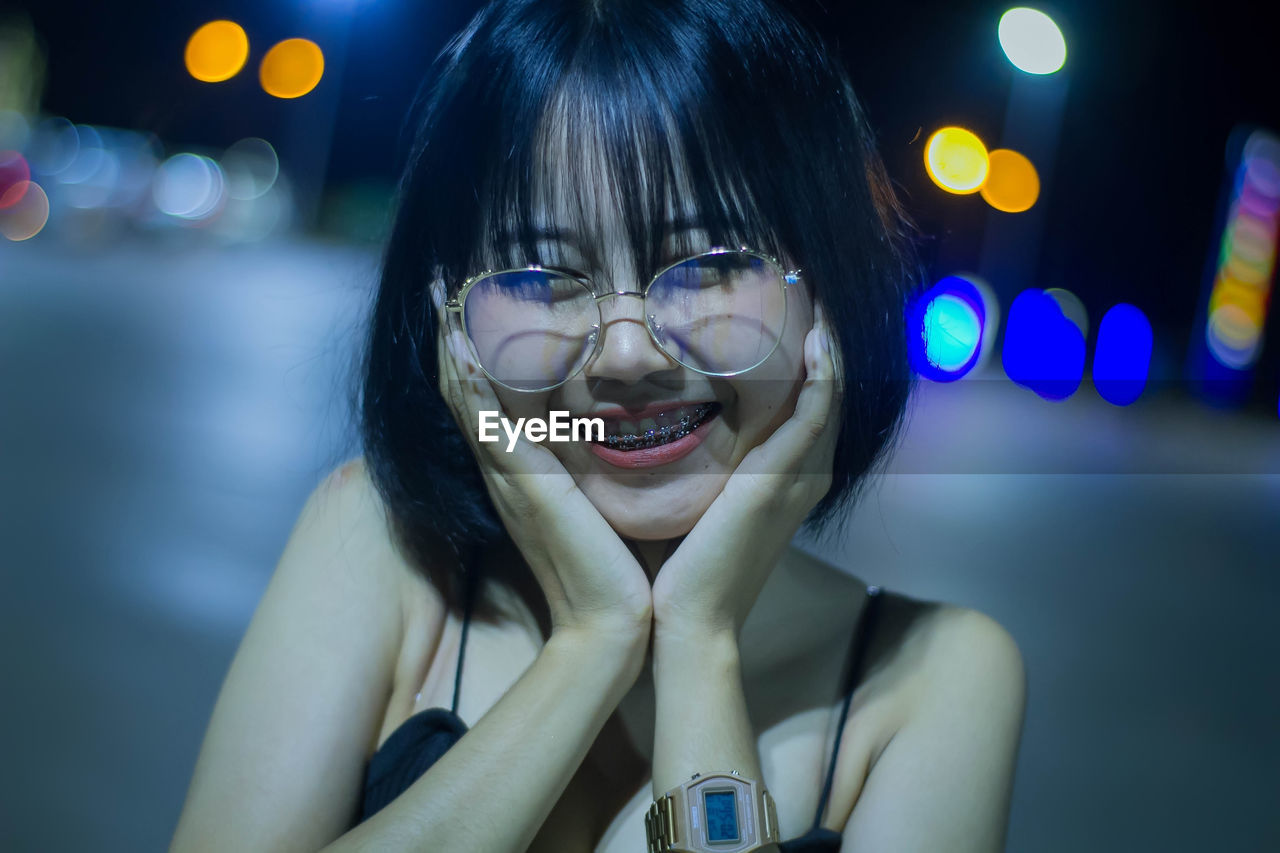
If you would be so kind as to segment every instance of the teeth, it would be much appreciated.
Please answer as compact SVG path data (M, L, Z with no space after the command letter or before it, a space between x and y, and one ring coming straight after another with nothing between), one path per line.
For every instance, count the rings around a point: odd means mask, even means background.
M718 407L712 402L688 407L682 407L672 412L662 413L653 418L645 418L638 421L617 421L616 433L607 435L602 443L606 446L614 449L631 450L656 446L674 441L687 435L711 417ZM676 411L683 414L679 417L675 416Z

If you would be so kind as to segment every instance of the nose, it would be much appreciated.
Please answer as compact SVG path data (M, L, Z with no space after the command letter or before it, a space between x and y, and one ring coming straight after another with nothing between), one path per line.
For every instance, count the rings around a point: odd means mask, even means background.
M612 380L633 384L655 373L677 369L681 366L657 346L648 331L643 313L645 303L640 292L625 291L603 295L600 300L601 317L600 340L595 354L583 369L586 377L599 380Z

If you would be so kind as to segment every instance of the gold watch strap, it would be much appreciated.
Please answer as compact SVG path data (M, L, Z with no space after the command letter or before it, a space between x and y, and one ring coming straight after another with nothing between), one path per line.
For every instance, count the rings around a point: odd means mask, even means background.
M652 803L645 817L647 853L687 853L692 850L692 839L681 836L681 827L685 824L684 802L678 802L674 794L683 792L683 787L667 793ZM760 826L759 845L751 850L763 853L772 853L777 850L780 837L774 800L766 788L758 782L762 808L751 810L758 813Z
M648 853L662 853L672 849L677 842L672 796L668 793L653 803L645 816L646 833L648 845Z

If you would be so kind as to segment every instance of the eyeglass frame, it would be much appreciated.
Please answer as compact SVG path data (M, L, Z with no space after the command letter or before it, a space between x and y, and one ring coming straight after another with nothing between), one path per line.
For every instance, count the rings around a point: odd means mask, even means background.
M600 334L603 318L599 306L603 300L611 297L632 296L647 300L647 293L658 279L668 271L683 264L706 257L729 253L749 255L768 262L779 274L783 295L783 327L787 317L786 289L800 281L802 268L787 270L777 258L762 252L743 246L736 249L718 246L706 251L670 263L660 269L640 291L620 290L598 293L590 276L567 267L534 265L501 270L486 270L470 276L464 281L457 294L445 302L443 307L447 312L457 315L465 339L478 365L489 379L511 390L530 393L541 393L561 386L583 371L599 352L604 336ZM562 275L584 287L593 298L599 321L591 327L596 338L591 352L573 372L556 384L537 389L515 388L494 377L482 363L471 337L467 334L464 309L468 292L479 282L490 277L515 272L550 272ZM759 367L776 351L780 341L776 338L768 353L750 367L735 371L722 373L706 371L685 363L670 353L658 339L652 327L653 315L646 313L644 326L655 346L665 355L682 366L704 375L726 378L737 376Z

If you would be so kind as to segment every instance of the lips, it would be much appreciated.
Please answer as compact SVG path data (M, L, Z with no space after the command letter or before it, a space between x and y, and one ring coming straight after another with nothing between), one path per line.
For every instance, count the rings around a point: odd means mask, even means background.
M710 401L694 403L667 403L653 404L633 413L621 409L593 415L604 420L604 440L595 444L611 449L622 451L640 450L659 446L676 441L686 436L718 414L722 404Z

